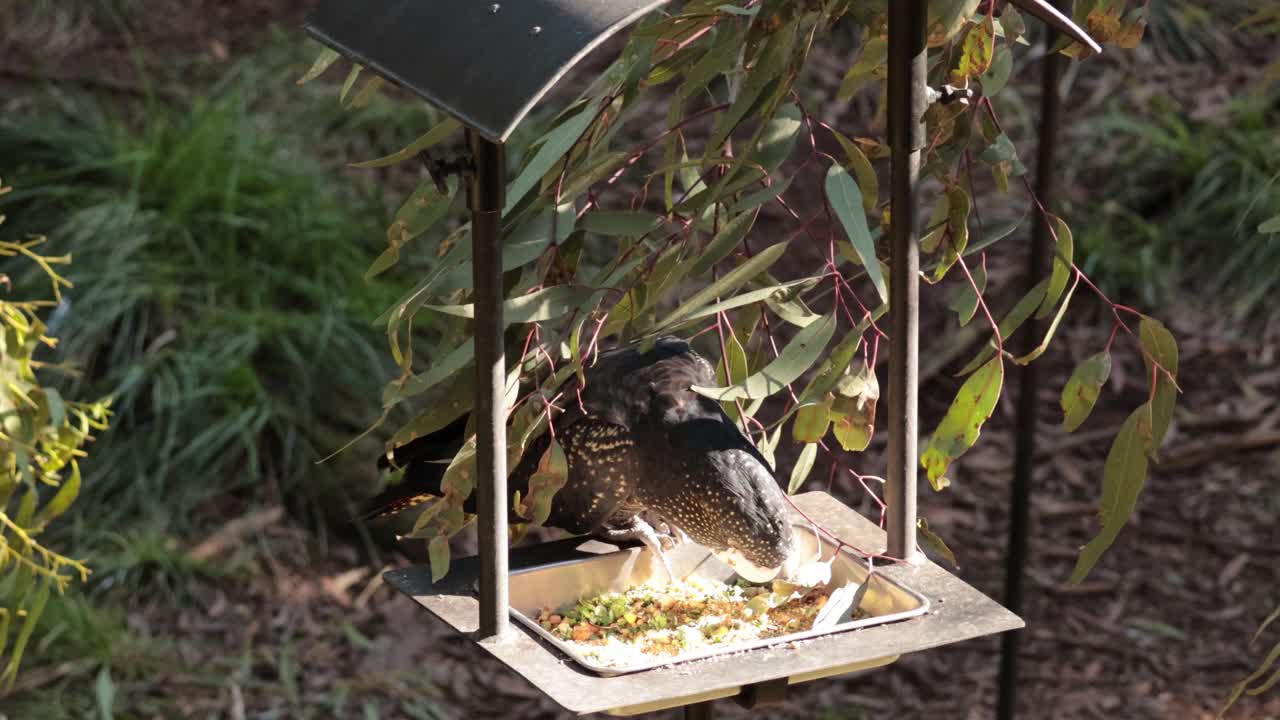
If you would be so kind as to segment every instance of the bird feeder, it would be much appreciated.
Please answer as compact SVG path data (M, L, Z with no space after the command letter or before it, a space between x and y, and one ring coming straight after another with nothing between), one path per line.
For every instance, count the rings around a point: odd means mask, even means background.
M668 0L429 0L322 0L304 28L324 44L420 96L464 124L471 155L467 183L472 222L475 322L477 465L479 555L454 562L448 575L433 585L428 567L417 566L386 573L389 582L571 712L625 715L683 706L687 717L710 717L712 700L733 697L748 705L782 699L789 685L887 665L905 654L1023 627L1020 618L919 554L915 544L916 508L919 255L915 208L924 112L929 102L926 84L926 0L889 1L888 117L892 152L890 307L892 320L889 380L889 459L886 480L887 532L824 492L806 493L793 499L807 515L853 546L882 549L905 562L875 568L884 581L888 616L906 619L718 657L613 676L584 672L531 629L511 628L513 579L520 593L537 592L535 578L566 567L579 569L551 582L578 581L594 572L620 572L648 550L570 539L508 551L504 386L502 253L500 223L506 190L504 143L531 109L563 75L594 48ZM1015 0L1015 4L1096 51L1098 46L1064 16L1042 0Z

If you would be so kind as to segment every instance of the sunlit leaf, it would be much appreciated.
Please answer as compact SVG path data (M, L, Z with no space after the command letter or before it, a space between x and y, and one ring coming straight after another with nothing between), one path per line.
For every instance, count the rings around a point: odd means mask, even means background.
M424 373L392 381L383 390L383 407L390 407L408 397L424 392L454 374L471 363L474 357L474 344L468 341L463 343L443 357L438 357Z
M1102 503L1100 510L1101 531L1082 549L1070 578L1072 585L1082 582L1104 553L1113 543L1134 509L1146 479L1148 468L1148 450L1150 446L1152 417L1150 404L1145 403L1131 413L1122 425L1107 456L1104 467Z
M1036 318L1043 318L1053 313L1054 308L1074 273L1072 265L1073 261L1073 238L1070 229L1059 216L1051 216L1051 221L1056 239L1055 250L1050 280L1045 297L1036 314Z
M1069 306L1070 302L1078 283L1073 283L1066 295L1062 297L1061 302L1040 343L1026 354L1013 358L1014 362L1020 365L1026 365L1038 358L1046 351Z
M332 64L338 60L340 56L338 52L327 47L322 49L307 72L296 81L299 86L317 78L325 72Z
M780 107L766 126L756 146L756 151L753 160L761 166L766 173L771 173L776 169L790 156L798 138L802 123L802 114L799 107L793 103L787 103Z
M867 363L859 363L856 368L850 367L836 385L834 401L829 412L834 419L833 432L837 440L846 451L861 452L867 448L874 432L875 413L880 393L877 377Z
M969 237L968 222L971 206L970 195L958 183L947 189L947 226L949 230L942 257L934 271L933 282L942 280L950 268L963 253L967 247Z
M536 469L530 477L528 485L528 493L525 497L519 510L520 516L530 520L534 525L543 525L549 517L554 496L566 484L568 477L567 459L560 443L552 438Z
M818 447L817 442L810 442L805 444L794 465L789 481L787 493L792 496L798 491L810 474L815 463Z
M1043 300L1050 279L1045 279L1040 282L1021 299L998 324L1000 337L1005 343L1009 342L1009 337L1030 317ZM980 353L957 374L964 375L972 372L994 355L996 351L996 341L994 336Z
M792 434L794 441L802 443L817 443L825 436L830 425L829 411L831 404L831 399L829 395L824 402L812 402L804 404L797 410L792 426Z
M448 382L437 382L423 402L424 409L395 433L390 442L394 446L403 445L419 437L424 437L445 427L471 409L474 397L474 373L468 367L447 377ZM393 396L392 400L399 400Z
M940 483L951 463L965 453L977 440L982 425L991 415L1001 392L1004 376L1003 360L997 357L992 359L970 376L962 386L943 419L934 432L927 447L921 455L921 465L926 469L928 478L936 491L941 489Z
M828 314L820 321L800 330L772 362L762 370L740 382L727 387L714 388L694 386L693 390L705 396L721 401L764 398L780 391L803 374L821 355L834 331L836 323L834 314Z
M64 480L57 493L37 513L31 524L34 528L43 528L51 521L65 513L77 497L81 486L81 474L77 461L71 460L71 476Z
M586 300L598 295L603 295L605 291L585 286L557 285L506 300L503 305L503 317L505 325L547 321L561 316L576 308ZM427 308L444 314L471 319L474 319L474 304L463 305L426 305Z
M818 281L814 278L803 278L789 282L749 291L741 293L732 297L702 308L681 318L676 322L668 320L659 324L656 329L663 329L713 316L721 312L755 304L764 301L768 302L775 298L787 295L792 289L803 289L812 287ZM808 326L807 322L800 326ZM820 317L815 315L814 319Z
M1280 233L1280 214L1261 223L1258 227L1258 232L1262 234L1271 234Z
M992 19L988 16L982 22L971 25L961 44L957 67L952 73L952 80L955 84L964 86L970 78L979 76L986 72L993 62L995 33Z
M374 262L364 276L366 280L373 278L398 262L401 248L412 239L418 237L444 217L452 205L457 194L458 180L451 176L447 182L447 193L442 195L432 180L423 181L398 211L386 234L388 247Z
M1091 356L1076 367L1063 389L1060 403L1064 413L1064 430L1071 432L1077 429L1088 417L1092 411L1100 394L1102 387L1109 378L1111 367L1111 355L1104 351Z
M826 176L825 191L828 199L855 250L860 258L869 278L875 287L883 302L888 303L888 294L864 211L862 193L857 184L841 165L832 165Z
M476 464L476 436L472 435L466 441L447 467L441 482L442 491L450 498L460 500L468 498L475 486L477 473Z

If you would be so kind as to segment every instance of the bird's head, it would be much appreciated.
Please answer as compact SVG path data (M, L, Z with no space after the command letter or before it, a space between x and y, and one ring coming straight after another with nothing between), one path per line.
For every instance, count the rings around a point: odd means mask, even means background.
M650 434L652 464L646 480L646 503L735 570L743 578L753 582L765 582L780 576L789 577L803 560L789 516L786 498L764 459L713 400L691 393L656 393L651 416L658 431Z

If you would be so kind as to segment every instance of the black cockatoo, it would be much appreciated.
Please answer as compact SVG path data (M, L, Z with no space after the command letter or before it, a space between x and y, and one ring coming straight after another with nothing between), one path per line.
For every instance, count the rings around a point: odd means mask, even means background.
M585 370L581 387L576 376L562 385L564 411L554 420L555 436L565 451L568 467L567 483L554 497L546 525L607 540L639 539L662 558L663 542L681 533L714 552L746 579L762 582L779 576L790 577L801 564L799 547L786 512L786 500L765 459L716 402L690 389L716 384L713 367L679 338L660 338L649 351L626 347L602 353ZM384 455L378 465L405 467L403 480L372 500L368 517L393 515L438 494L445 467L465 441L466 416L444 429L395 449L390 462ZM545 431L526 451L509 476L508 493L527 495L528 482L551 440ZM663 520L662 535L640 516L647 511ZM474 492L464 509L475 513Z

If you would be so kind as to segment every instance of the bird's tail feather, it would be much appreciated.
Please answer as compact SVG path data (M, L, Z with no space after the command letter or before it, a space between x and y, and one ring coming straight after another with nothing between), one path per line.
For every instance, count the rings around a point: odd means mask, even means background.
M367 521L380 519L401 513L426 502L437 496L430 493L418 493L402 497L397 496L389 491L385 491L367 504L366 509L360 518Z

